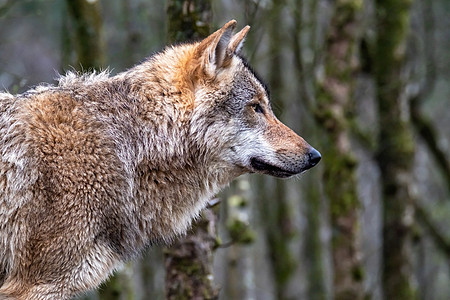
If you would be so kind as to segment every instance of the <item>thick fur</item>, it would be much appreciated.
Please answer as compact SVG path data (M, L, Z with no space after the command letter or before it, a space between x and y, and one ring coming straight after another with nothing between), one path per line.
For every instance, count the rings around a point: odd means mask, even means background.
M260 172L282 177L298 174L316 163L311 158L312 149L304 140L278 121L271 111L267 90L238 54L249 27L234 35L235 20L230 22L202 42L171 47L126 72L110 77L108 73L81 75L71 73L59 79L58 86L40 86L21 95L0 94L0 299L67 299L79 293L96 287L119 266L151 243L168 242L186 231L210 198L235 177L248 172Z

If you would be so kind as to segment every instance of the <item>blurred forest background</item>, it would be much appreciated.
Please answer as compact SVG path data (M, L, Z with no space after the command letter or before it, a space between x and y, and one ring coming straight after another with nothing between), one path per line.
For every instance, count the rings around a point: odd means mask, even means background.
M251 64L270 85L274 111L279 118L322 152L322 163L298 178L283 180L256 175L240 177L223 192L188 236L169 248L154 246L133 262L128 264L97 291L84 295L80 299L431 299L450 299L450 1L446 0L187 0L66 0L0 0L0 88L17 94L40 82L52 82L57 75L73 69L85 71L108 69L114 74L131 67L170 43L202 38L232 19L237 19L239 29L248 24L252 27L243 50Z

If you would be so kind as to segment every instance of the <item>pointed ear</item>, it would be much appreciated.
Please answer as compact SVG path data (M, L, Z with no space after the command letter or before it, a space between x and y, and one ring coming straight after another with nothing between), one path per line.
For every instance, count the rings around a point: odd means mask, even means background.
M195 56L199 59L204 70L208 73L213 76L218 69L221 68L225 60L227 53L227 48L230 42L232 35L232 33L236 25L236 20L232 20L227 23L221 28L206 38L197 46Z
M247 25L239 32L233 36L229 44L228 48L228 52L230 53L239 54L242 48L247 34L250 29L250 26Z
M227 59L230 53L228 51L229 46L233 31L236 26L236 21L232 20L227 23L219 30L221 33L215 46L212 50L209 56L209 62L215 65L216 69L223 67L224 63ZM213 45L214 47L214 42Z
M235 20L231 20L218 30L200 42L196 50L196 57L200 59L204 71L205 71L213 77L218 69L228 66L234 54L238 54L242 48L246 36L251 26L245 26L241 31L234 35L232 35L237 23Z

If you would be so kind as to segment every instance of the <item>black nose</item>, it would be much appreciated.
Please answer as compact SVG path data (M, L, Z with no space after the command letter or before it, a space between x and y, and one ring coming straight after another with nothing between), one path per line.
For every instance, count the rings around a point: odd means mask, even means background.
M309 158L309 160L310 168L316 165L321 159L321 155L316 149L312 148L308 154Z

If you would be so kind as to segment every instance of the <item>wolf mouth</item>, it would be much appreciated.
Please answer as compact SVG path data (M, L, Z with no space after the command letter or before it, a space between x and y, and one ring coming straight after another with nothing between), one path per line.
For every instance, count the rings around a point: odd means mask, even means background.
M263 173L282 178L286 178L295 175L299 173L294 171L284 169L274 165L268 163L258 158L254 157L250 159L250 164L251 166L255 171Z

